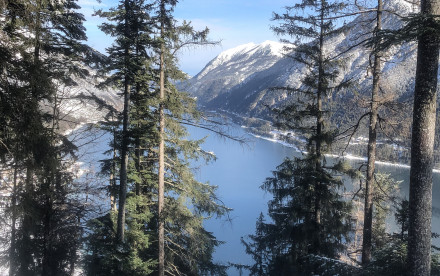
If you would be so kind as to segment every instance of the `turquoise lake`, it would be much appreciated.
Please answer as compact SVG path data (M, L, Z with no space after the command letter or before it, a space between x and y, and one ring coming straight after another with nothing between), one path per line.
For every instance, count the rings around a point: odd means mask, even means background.
M208 136L202 147L205 151L213 151L217 157L216 161L201 167L194 172L198 180L218 186L218 195L225 205L233 209L228 219L209 219L205 224L207 230L213 232L216 238L226 243L218 247L214 255L215 261L225 264L229 262L239 264L252 264L252 258L245 253L244 247L241 243L240 238L254 233L256 220L262 211L265 215L267 211L267 201L271 199L271 195L264 192L260 187L266 178L271 176L271 172L287 157L300 157L301 153L294 148L278 143L255 137L247 133L244 129L232 123L229 127L230 134L243 137L249 140L247 144L242 145L234 141L222 138L215 134L206 130L192 127L188 129L194 139ZM78 137L78 141L86 141L85 146L80 147L79 155L83 167L95 172L99 171L99 161L107 157L102 153L108 149L109 136L96 128L93 133L83 137ZM381 172L390 173L395 180L402 181L400 192L402 196L408 198L409 167L379 164L375 167ZM440 233L440 174L435 172L433 191L433 220L432 231ZM94 185L101 186L108 184L108 179L95 179ZM238 270L230 269L228 275L239 275ZM358 166L362 161L352 160L353 165ZM439 247L440 239L432 241ZM390 224L390 230L395 229L395 225ZM107 201L106 197L96 199ZM243 275L247 275L247 271L243 271Z
M193 128L189 129L193 138L200 138L208 136L203 148L216 154L217 160L210 164L202 167L197 171L196 175L199 180L218 186L218 195L223 201L225 205L233 209L230 215L231 222L225 219L212 219L206 222L207 230L212 231L218 239L226 242L216 250L214 257L218 262L225 264L229 262L241 264L252 264L251 256L246 255L244 247L240 241L241 237L254 233L256 221L260 213L267 214L267 201L271 198L270 194L264 192L260 187L266 178L271 176L271 172L287 157L298 157L302 155L294 148L278 143L249 135L244 129L237 125L230 125L230 131L237 136L244 136L249 142L245 146L233 141L222 138L206 130ZM408 198L409 190L409 168L404 166L376 164L377 170L386 173L390 173L395 180L402 181L400 191L402 197ZM440 231L440 173L434 173L433 202L433 219L432 232ZM351 160L352 166L358 166L362 161ZM239 275L238 271L230 269L229 275ZM389 225L390 232L395 229L395 225ZM434 240L434 244L439 244L440 240ZM243 275L248 275L244 270Z

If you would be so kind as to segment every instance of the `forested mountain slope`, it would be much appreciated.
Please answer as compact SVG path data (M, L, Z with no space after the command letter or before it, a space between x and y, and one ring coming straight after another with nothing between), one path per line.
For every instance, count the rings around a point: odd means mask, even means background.
M271 118L271 109L298 99L285 91L270 89L274 87L285 87L298 88L305 73L305 67L292 59L283 49L283 44L276 42L267 41L259 45L251 43L228 50L222 53L214 59L198 74L187 82L186 90L198 98L199 104L210 110L223 110L248 117ZM338 126L355 124L361 114L365 113L365 102L371 90L372 76L369 71L370 57L370 51L364 46L355 46L370 37L374 27L374 12L366 12L354 18L354 20L344 25L344 32L340 33L325 41L328 51L336 55L341 54L345 62L345 70L342 75L344 79L351 80L352 84L350 88L338 92L331 95L333 101L329 108L332 112L332 123ZM390 48L384 56L383 77L381 88L382 94L385 98L402 103L411 102L414 83L416 60L415 43L409 43ZM396 29L403 25L399 16L417 12L417 7L403 0L385 1L383 29ZM408 137L409 126L400 126L396 123L402 132L401 137ZM406 111L401 116L402 121L406 123L412 114ZM393 109L402 109L401 105Z

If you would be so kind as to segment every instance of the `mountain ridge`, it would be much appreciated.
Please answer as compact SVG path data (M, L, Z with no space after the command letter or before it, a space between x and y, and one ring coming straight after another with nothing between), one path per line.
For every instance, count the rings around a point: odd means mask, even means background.
M299 88L306 69L303 65L296 62L280 51L286 44L267 41L259 45L252 43L241 45L235 48L224 51L211 61L195 76L188 81L184 89L197 98L200 105L212 110L224 110L248 117L271 118L270 109L287 103L293 97L284 91L274 91L272 87L286 87ZM358 93L368 95L371 85L372 77L368 69L370 61L370 54L367 48L350 48L358 43L374 30L374 12L361 14L345 25L342 31L326 40L327 51L331 53L347 50L342 56L347 62L347 66L342 73L342 78L355 80L355 87L333 96L333 101L340 103L353 100ZM408 43L400 46L393 46L385 54L386 59L382 71L382 90L386 93L393 93L398 101L405 101L412 97L412 91L414 83L416 51L415 43ZM394 14L406 15L417 11L417 7L403 0L394 0L386 2L383 23L384 29L398 29L403 24L399 16ZM348 114L352 118L355 114Z

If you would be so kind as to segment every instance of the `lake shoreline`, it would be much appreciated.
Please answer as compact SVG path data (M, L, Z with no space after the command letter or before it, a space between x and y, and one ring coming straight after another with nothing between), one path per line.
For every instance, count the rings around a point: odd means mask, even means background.
M292 148L300 153L301 153L305 154L306 152L299 149L296 145L280 140L255 134L251 133L253 132L248 132L250 135L258 139L263 139L272 142L280 144L287 147ZM367 161L367 157L358 156L350 154L343 155L331 154L325 154L325 156L334 158L352 160L364 161L366 162ZM410 169L410 165L400 163L396 163L384 161L375 161L375 164L385 166L393 167L406 168ZM435 173L440 173L440 169L433 169L434 174Z
M291 131L281 131L273 127L273 123L270 121L264 119L252 117L244 117L236 113L231 112L224 110L217 111L208 111L212 113L224 115L234 123L240 126L245 129L247 133L254 137L258 139L263 139L272 142L280 144L287 147L292 148L298 152L304 154L307 152L301 149L297 144L291 143L282 139L277 139L277 136L287 137L291 140L297 140L299 145L304 143L304 138L297 135ZM346 153L345 155L341 155L332 153L329 153L324 156L341 159L364 161L367 162L367 157L355 155L350 153ZM254 127L245 124L247 120L251 120L258 120L266 124L270 124L272 128L270 131L255 131ZM401 163L397 163L388 161L376 160L375 164L385 166L403 168L410 168L410 164ZM440 168L434 168L433 171L435 173L440 173Z

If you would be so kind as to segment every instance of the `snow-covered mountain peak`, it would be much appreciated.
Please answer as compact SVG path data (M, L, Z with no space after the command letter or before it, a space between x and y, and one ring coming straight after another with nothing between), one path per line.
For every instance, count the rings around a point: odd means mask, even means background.
M186 90L196 96L201 104L209 108L226 110L248 116L255 116L262 117L268 112L268 108L283 104L291 99L290 95L284 91L273 90L272 87L299 87L306 71L305 66L283 54L283 44L278 42L266 41L260 44L248 43L223 52L214 59L196 76L188 81ZM375 27L375 20L376 14L373 9L358 15L353 21L346 23L345 28L326 39L324 52L328 55L341 52L346 65L341 71L340 79L354 79L359 90L368 91L371 84L371 75L368 70L370 63L370 52L368 48L362 47L362 42L372 34ZM383 86L387 91L391 91L401 98L410 98L411 94L415 70L415 63L416 55L414 43L392 46L383 56L384 60L383 76L386 81ZM418 12L417 6L405 0L391 0L385 2L382 23L383 28L396 30L401 27L403 23L400 16ZM348 89L340 92L340 99L347 97L353 98L353 91Z
M284 52L284 49L283 49L286 45L283 43L267 40L262 43L258 46L262 49L265 49L270 50L271 53L277 56L282 57ZM290 46L291 48L291 45Z
M224 51L217 56L213 61L217 61L223 62L221 61L226 61L231 58L235 56L244 54L250 50L256 47L256 44L252 42L250 43L244 44Z
M252 57L252 55L261 54L272 55L282 57L282 51L284 44L278 42L267 40L260 44L256 44L252 42L242 45L237 46L237 47L226 50L221 53L213 60L211 62L212 65L217 66L229 61L235 60L239 60Z
M284 44L277 42L268 40L260 44L256 44L252 42L242 45L240 45L234 48L226 50L221 53L215 58L210 62L207 65L196 77L197 79L201 79L207 74L219 69L220 68L233 68L239 65L243 72L244 70L243 65L246 66L246 64L253 60L267 59L272 61L271 63L273 64L283 56L282 52ZM252 71L258 70L258 65L252 64L253 66Z
M284 44L274 41L266 40L260 44L256 44L252 42L242 45L237 46L237 47L226 50L219 54L214 60L224 60L229 59L235 56L244 55L251 55L262 50L270 50L271 53L275 55L281 55L282 47L283 49Z

